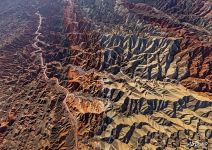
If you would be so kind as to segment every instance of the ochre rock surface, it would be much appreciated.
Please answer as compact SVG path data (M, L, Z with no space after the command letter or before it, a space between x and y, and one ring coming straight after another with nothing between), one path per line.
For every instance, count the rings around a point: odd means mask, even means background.
M212 0L53 0L35 0L31 1L23 0L2 0L0 7L0 111L0 149L5 150L27 149L58 150L92 150L96 149L109 150L178 149L183 150L192 149L212 149L212 42Z

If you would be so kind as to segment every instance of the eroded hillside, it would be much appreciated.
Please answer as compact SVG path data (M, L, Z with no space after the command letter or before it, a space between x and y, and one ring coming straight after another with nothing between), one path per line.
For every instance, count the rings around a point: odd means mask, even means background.
M91 149L115 150L172 149L212 149L212 75L211 71L212 65L212 2L208 0L70 0L63 1L59 0L32 0L28 1L14 0L4 0L0 5L0 54L0 103L0 145L1 149L80 149L84 150Z

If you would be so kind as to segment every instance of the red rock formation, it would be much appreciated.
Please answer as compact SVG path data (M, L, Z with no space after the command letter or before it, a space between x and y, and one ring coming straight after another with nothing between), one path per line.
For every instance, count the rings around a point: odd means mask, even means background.
M208 0L79 0L68 0L64 1L58 0L35 0L31 1L23 0L2 0L0 7L0 64L0 149L80 149L84 150L101 149L127 150L142 149L190 149L194 141L202 142L198 149L211 149L211 138L212 76L211 70L212 66L212 40L211 31L212 17L211 13L212 2Z

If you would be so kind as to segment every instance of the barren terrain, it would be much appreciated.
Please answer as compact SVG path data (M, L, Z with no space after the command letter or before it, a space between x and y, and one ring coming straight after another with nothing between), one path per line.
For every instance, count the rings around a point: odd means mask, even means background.
M97 149L104 150L160 150L165 149L170 150L203 149L208 150L212 149L212 40L212 2L208 0L66 0L3 0L0 4L0 149L5 150L27 149L44 150L60 149L91 150Z

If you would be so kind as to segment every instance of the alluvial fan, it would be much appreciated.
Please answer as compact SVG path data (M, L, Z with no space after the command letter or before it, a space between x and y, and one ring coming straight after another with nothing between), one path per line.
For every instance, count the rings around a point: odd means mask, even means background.
M44 149L107 150L172 150L203 149L208 150L212 149L212 5L212 0L54 0L12 0L4 0L0 6L0 43L0 88L0 149Z

